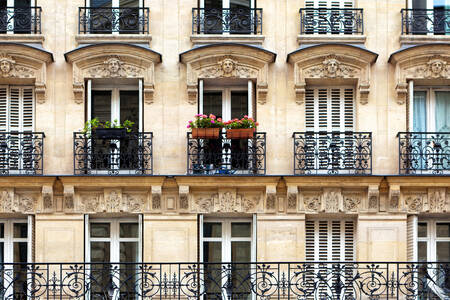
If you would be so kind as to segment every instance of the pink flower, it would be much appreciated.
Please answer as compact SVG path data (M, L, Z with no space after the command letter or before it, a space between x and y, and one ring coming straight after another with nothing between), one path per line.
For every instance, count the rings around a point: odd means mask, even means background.
M205 115L202 115L203 118L207 118L209 116Z
M254 124L257 126L259 126L259 123L257 122Z
M212 114L211 115L210 113L209 118L214 119L216 119L216 116Z
M196 114L195 117L199 117L203 115L200 114Z
M249 115L244 115L244 119L245 117L247 120L248 116Z
M191 121L190 119L188 123L193 123L192 119Z
M214 118L213 120L212 118L211 123L215 123Z
M217 119L218 122L222 122L222 119L220 118Z
M191 126L192 125L187 125L187 128L190 128Z

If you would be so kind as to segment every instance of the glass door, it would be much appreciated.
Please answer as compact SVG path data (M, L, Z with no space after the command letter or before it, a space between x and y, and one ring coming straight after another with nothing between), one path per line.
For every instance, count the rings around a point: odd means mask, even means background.
M143 6L143 0L90 0L90 5L91 9L90 14L90 26L91 30L90 33L110 33L114 32L123 33L128 33L132 34L139 33L140 27L140 13L139 8Z
M117 88L109 89L93 89L91 92L91 119L97 118L101 123L111 122L111 124L118 123L122 124L127 120L134 122L131 132L124 137L110 138L97 138L92 140L92 158L93 168L97 170L109 170L113 169L118 170L120 169L127 170L137 169L139 163L138 156L139 143L138 132L140 110L139 109L139 90Z
M251 299L251 263L254 259L254 253L252 245L252 223L250 220L212 219L203 223L202 249L204 266L204 278L206 294L204 299Z
M206 34L222 34L223 32L235 34L251 34L253 21L251 12L252 4L252 0L201 0L201 7L203 8L204 32Z

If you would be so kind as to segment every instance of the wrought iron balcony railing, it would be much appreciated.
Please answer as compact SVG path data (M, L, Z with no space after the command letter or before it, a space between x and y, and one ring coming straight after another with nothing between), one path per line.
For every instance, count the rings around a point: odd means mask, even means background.
M333 175L370 175L372 172L372 134L369 132L296 132L293 134L294 142L294 175L318 175L322 174Z
M450 9L401 9L402 19L402 34L413 34L411 35L419 34L438 34L436 35L449 34L450 32Z
M79 132L74 132L74 175L120 175L124 174L135 175L152 175L153 169L153 157L152 153L153 149L152 139L153 135L151 132L127 133L124 137L118 138L99 137L94 133L91 135Z
M106 8L102 7L79 7L79 34L110 34L114 32L125 34L140 34L149 33L149 8L141 7L110 7Z
M443 132L439 133L435 132L398 132L399 144L399 170L400 174L411 175L446 175L450 174L450 132Z
M0 132L0 175L42 175L43 171L44 138L45 134L41 132Z
M260 300L275 299L311 299L315 300L330 299L431 299L442 300L450 298L450 263L412 262L349 262L293 262L279 263L275 262L255 263L144 263L59 263L0 264L0 273L2 280L0 291L1 299L185 299L224 299L231 300L254 299Z
M333 8L300 8L300 30L301 34L364 34L363 9Z
M224 33L239 34L262 34L262 8L245 9L241 8L237 9L215 9L193 8L192 11L192 30L193 34L220 34Z
M253 139L226 139L226 133L221 133L219 139L196 139L192 138L192 133L187 132L187 174L192 175L264 175L266 172L266 133L255 132Z
M41 7L30 7L26 8L10 7L0 7L0 33L32 34L41 34Z

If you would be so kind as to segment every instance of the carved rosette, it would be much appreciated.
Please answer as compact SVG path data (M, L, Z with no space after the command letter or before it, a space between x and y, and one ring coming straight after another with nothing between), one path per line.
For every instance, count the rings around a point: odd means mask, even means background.
M79 104L84 102L84 82L88 79L104 78L143 79L143 89L144 101L147 105L153 103L154 85L154 64L161 62L161 57L156 53L143 49L125 45L99 45L101 44L90 47L83 47L66 54L66 58L73 66L73 85L74 101Z
M330 82L330 80L337 80L341 83L346 81L350 85L354 85L358 91L358 96L360 104L366 104L368 101L368 96L370 91L371 65L376 61L377 55L366 50L356 47L351 47L347 45L322 45L298 50L288 55L288 61L294 65L294 72L296 100L296 104L303 104L308 82ZM334 53L332 56L328 53Z
M46 64L51 61L51 57L48 53L29 48L22 48L21 46L3 45L0 54L0 84L3 79L11 80L17 84L29 84L30 80L34 81L36 102L39 103L44 103L46 98Z
M446 85L450 84L450 55L448 55L450 49L450 45L434 45L430 44L407 48L407 49L394 53L389 60L395 67L396 86L395 87L397 95L397 103L401 105L405 103L408 95L408 82L411 80L415 81L418 80L423 84L432 85Z
M225 78L253 80L256 84L256 90L257 100L259 104L265 104L267 100L268 86L268 65L274 61L274 54L262 49L243 45L230 46L214 45L214 47L200 47L181 54L181 61L186 64L187 76L187 84L188 102L196 105L198 96L198 79L220 79Z

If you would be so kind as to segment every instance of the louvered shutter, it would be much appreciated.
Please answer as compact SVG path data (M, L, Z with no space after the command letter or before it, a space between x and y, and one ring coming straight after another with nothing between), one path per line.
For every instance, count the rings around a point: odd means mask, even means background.
M414 262L418 261L417 245L418 233L418 217L415 215L411 215L413 216L408 216L407 221L407 260L410 261Z
M4 132L8 130L8 87L6 86L0 86L0 131Z
M354 4L354 0L306 0L305 3L305 7L308 8L353 8Z

